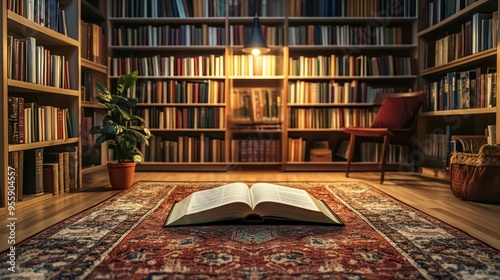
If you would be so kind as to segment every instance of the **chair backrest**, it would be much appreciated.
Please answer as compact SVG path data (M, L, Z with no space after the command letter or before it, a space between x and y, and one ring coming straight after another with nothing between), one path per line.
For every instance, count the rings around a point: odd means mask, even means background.
M399 93L385 94L379 94L375 99L375 104L382 104L371 126L373 128L386 128L393 129L415 130L417 125L418 113L424 101L424 95L422 91L418 91L414 92Z

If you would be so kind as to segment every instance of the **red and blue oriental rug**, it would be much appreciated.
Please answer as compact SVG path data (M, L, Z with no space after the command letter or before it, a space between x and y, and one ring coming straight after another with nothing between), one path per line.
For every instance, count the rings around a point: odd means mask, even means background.
M172 204L192 192L224 184L220 183L139 182L131 188L92 208L68 219L19 244L16 248L16 273L6 270L7 254L0 255L4 269L0 270L0 278L29 279L204 279L209 278L232 279L315 279L319 278L334 279L500 279L500 256L499 251L438 220L397 201L365 183L332 183L324 182L292 183L280 182L280 184L306 189L317 198L324 200L345 223L345 227L306 225L211 225L164 228L163 224Z

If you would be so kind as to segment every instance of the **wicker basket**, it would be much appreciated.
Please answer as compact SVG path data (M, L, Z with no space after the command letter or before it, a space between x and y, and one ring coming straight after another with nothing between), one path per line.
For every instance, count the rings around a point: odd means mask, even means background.
M450 175L451 189L455 196L467 200L495 203L500 203L500 145L483 145L477 154L471 153L456 152L452 153L450 160Z

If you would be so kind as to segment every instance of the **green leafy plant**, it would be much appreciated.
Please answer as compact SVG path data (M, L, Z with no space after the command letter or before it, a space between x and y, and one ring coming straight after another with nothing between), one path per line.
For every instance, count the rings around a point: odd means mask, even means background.
M107 143L109 148L114 150L116 159L119 163L129 161L133 161L140 164L143 160L143 155L136 145L142 143L149 145L148 139L151 137L150 129L146 128L144 119L136 115L131 114L131 109L136 107L138 100L135 98L128 98L123 94L137 82L138 71L134 72L120 76L116 83L116 88L114 93L104 85L96 82L96 88L99 95L94 98L109 112L103 119L102 124L92 128L90 132L93 134L100 134L96 140L94 147L99 148L102 143Z

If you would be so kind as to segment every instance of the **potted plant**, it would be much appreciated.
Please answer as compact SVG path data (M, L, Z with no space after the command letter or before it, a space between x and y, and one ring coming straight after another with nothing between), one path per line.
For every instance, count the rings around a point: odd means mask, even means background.
M151 135L150 131L145 125L145 119L131 113L131 109L137 106L137 99L124 96L124 93L135 84L137 80L138 72L134 72L120 76L117 81L115 91L113 92L105 86L96 82L96 89L99 95L94 98L109 112L103 119L102 124L92 128L90 132L93 134L99 134L94 145L98 149L102 143L107 143L107 147L113 150L117 162L108 162L108 171L112 187L120 189L124 189L132 186L135 169L135 164L143 162L143 155L137 146L140 142L149 145L148 140Z

